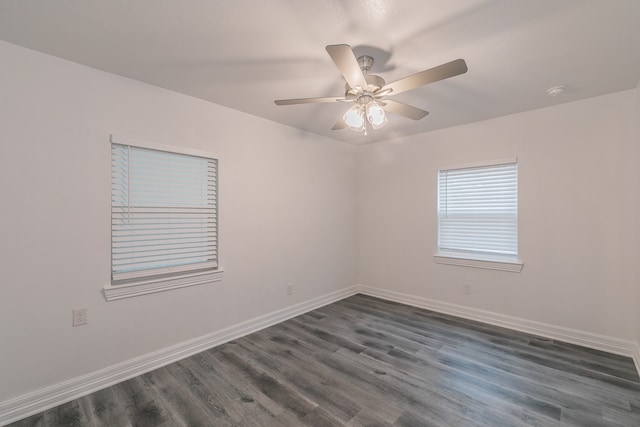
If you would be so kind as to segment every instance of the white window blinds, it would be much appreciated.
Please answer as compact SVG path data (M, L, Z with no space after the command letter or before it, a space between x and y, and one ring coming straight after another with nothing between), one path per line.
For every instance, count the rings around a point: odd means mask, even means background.
M518 247L517 222L518 206L517 163L509 163L489 166L443 170L439 171L438 219L439 223L439 251L459 253L471 257L478 255L488 257L516 258Z
M168 152L114 143L112 147L112 281L205 268L218 268L217 212L217 159Z

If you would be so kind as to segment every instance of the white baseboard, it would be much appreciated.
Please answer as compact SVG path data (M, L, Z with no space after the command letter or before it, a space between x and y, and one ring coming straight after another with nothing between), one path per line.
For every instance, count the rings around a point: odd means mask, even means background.
M353 286L334 292L261 316L246 321L224 329L141 356L100 370L53 385L0 403L0 427L75 399L182 359L281 322L291 318L358 293L358 286Z
M640 347L638 343L573 329L553 325L478 309L448 303L383 289L359 285L359 293L434 311L523 332L603 351L633 358L637 369L640 376Z

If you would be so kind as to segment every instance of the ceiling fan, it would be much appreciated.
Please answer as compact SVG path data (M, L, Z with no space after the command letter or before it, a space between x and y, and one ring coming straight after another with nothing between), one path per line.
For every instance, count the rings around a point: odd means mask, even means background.
M387 124L386 112L396 114L415 120L421 119L427 115L427 111L396 101L382 98L408 91L424 85L465 73L468 69L464 59L458 59L415 74L388 84L380 76L367 74L373 64L373 58L366 55L356 58L352 48L345 44L325 46L327 51L346 81L344 96L275 100L275 105L284 105L337 102L356 103L333 125L332 130L342 129L346 127L356 131L367 132L367 123L375 130Z

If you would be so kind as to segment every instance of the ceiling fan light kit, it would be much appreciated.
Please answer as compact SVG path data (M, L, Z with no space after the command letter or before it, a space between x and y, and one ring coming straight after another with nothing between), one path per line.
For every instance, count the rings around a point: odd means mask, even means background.
M346 126L351 130L364 132L366 135L366 124L369 123L373 129L378 129L385 125L388 121L386 114L382 106L377 102L373 100L369 100L364 104L357 104L346 111L342 118Z
M346 81L344 97L305 98L297 99L276 100L275 105L288 105L312 103L341 102L352 102L356 104L347 110L331 129L336 130L346 128L367 134L367 123L374 129L379 129L388 122L387 113L397 114L415 120L419 120L426 116L428 112L412 106L391 100L382 98L407 91L431 83L465 73L468 69L464 59L458 59L415 74L388 84L381 77L367 74L374 62L372 57L365 55L356 58L350 46L345 44L325 46L327 51Z

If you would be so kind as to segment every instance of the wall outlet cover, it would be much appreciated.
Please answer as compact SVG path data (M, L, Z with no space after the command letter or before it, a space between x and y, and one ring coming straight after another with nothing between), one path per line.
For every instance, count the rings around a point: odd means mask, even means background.
M87 324L87 308L74 308L73 311L73 327Z

